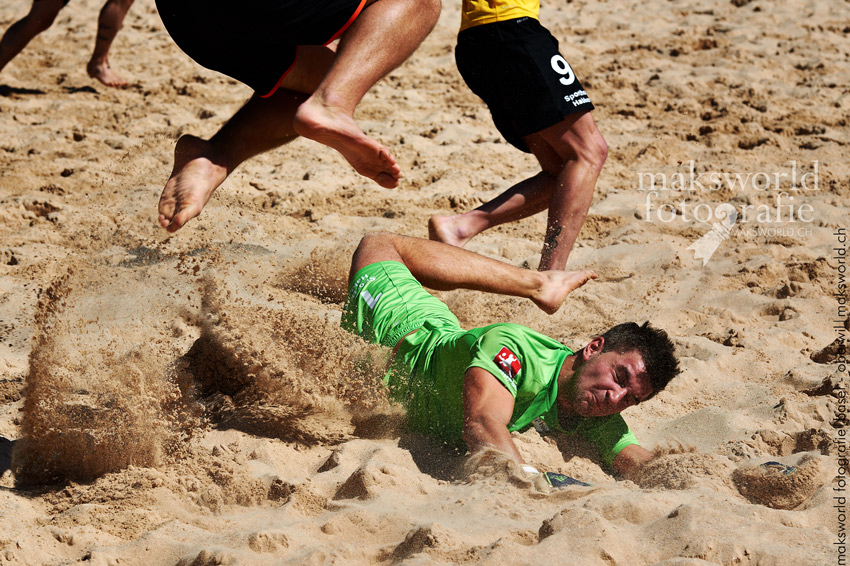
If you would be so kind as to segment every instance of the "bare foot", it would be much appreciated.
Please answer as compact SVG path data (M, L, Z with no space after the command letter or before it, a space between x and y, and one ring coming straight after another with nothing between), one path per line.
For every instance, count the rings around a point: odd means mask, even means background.
M434 215L429 219L428 226L429 239L462 248L474 237L475 233L469 233L464 224L462 213L461 215Z
M100 81L106 86L117 87L125 87L130 84L113 71L106 60L98 62L91 60L87 66L87 72L90 77Z
M547 314L554 314L560 307L568 294L583 285L589 280L597 278L596 272L589 270L581 271L551 271L539 272L544 278L544 283L540 290L531 300Z
M293 121L295 131L300 135L328 146L338 151L354 168L358 173L372 179L385 188L397 187L400 176L400 169L388 149L363 133L350 115L340 108L326 106L309 99L299 106Z
M191 219L199 215L214 191L226 178L228 173L226 168L214 161L215 152L211 142L189 135L184 135L178 141L175 147L174 166L171 175L164 188L159 203L159 224L170 232L175 232Z

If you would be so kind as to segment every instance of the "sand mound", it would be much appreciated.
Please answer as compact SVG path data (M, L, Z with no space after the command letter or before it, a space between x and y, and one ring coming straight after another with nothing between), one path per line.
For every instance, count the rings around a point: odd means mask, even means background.
M637 484L645 488L676 489L688 489L698 487L707 487L721 492L730 488L730 476L735 465L726 458L717 455L694 453L685 453L660 456L642 468L640 475L636 480Z
M732 475L732 479L739 492L750 501L778 509L793 509L809 499L823 484L824 462L819 458L812 456L805 456L794 466L781 469L777 466L752 466L737 468Z

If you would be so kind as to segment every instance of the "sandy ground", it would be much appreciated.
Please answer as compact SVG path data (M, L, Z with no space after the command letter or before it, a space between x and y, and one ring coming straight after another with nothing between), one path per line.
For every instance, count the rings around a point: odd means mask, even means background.
M249 89L194 64L170 42L150 0L137 0L113 49L111 65L133 84L125 90L108 89L85 76L99 2L74 0L0 77L0 564L210 565L215 564L574 564L578 565L835 564L844 555L842 514L845 407L841 367L848 312L840 310L841 230L848 228L849 8L844 0L724 1L665 0L546 3L541 14L597 106L594 115L611 151L571 261L572 268L595 268L600 275L550 318L525 301L464 292L440 293L467 327L508 320L528 325L576 347L617 322L651 320L674 336L684 371L663 393L623 414L645 446L667 450L637 482L621 481L602 467L587 446L555 442L532 431L515 437L525 457L539 467L571 474L592 484L544 494L500 469L463 476L464 457L405 432L400 411L386 405L377 382L384 353L337 329L348 256L364 233L378 229L425 237L428 216L468 210L535 172L535 162L501 140L481 102L465 88L452 59L460 2L446 0L439 25L414 56L375 87L358 110L358 122L397 155L405 176L397 190L386 190L356 175L335 152L304 139L248 162L215 195L201 216L171 238L156 225L156 203L171 166L174 141L184 132L208 137L249 97ZM538 216L483 233L468 248L517 265L536 265L546 219ZM724 202L737 213L706 263L690 247L723 221ZM11 0L0 7L3 30L28 10L27 0ZM754 467L768 459L799 467L790 477Z

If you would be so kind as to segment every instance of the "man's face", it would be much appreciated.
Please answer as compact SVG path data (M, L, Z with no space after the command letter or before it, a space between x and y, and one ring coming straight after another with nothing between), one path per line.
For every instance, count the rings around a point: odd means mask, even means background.
M652 394L652 387L641 355L636 350L620 353L613 351L601 352L601 344L596 345L592 342L577 354L586 356L583 362L566 385L565 408L571 413L586 417L599 417L618 413L631 406L635 405Z

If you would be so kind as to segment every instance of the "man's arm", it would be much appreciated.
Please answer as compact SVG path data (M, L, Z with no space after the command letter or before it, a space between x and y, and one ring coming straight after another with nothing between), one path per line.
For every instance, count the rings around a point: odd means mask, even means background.
M626 447L617 454L612 463L614 469L627 479L634 479L638 472L641 466L650 461L654 458L654 454L637 444L633 444Z
M525 463L515 445L507 428L514 410L514 398L501 382L488 371L478 367L472 367L466 371L463 387L463 404L464 414L463 439L472 453L488 448L494 448L509 455L520 464ZM621 450L614 459L612 463L613 468L627 479L634 479L642 465L654 459L654 454L637 444L632 444Z
M488 448L494 448L509 455L520 464L525 463L511 438L508 426L514 407L514 398L501 382L488 371L478 367L471 367L466 372L463 384L463 408L464 412L463 439L472 453Z

